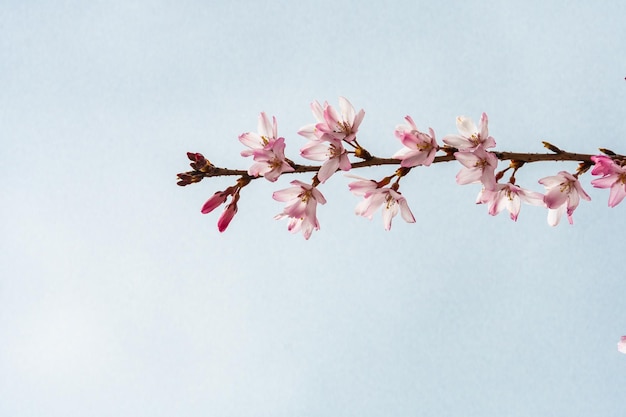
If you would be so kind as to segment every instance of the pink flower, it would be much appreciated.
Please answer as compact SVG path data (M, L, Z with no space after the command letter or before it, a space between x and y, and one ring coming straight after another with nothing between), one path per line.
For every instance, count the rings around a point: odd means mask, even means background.
M296 233L301 230L305 239L309 239L313 230L319 230L320 226L316 214L317 203L326 204L325 198L317 188L297 180L291 181L292 187L274 192L273 197L276 201L288 202L283 212L275 216L275 219L280 219L285 217L289 217L288 230L293 233Z
M546 189L546 193L544 196L544 203L549 210L548 217L548 223L552 226L557 226L562 215L566 212L570 224L573 224L573 213L579 204L581 198L590 202L591 199L583 189L576 177L565 171L561 171L555 176L551 176L540 179L539 183L543 185Z
M285 145L285 141L283 137L277 138L277 123L274 116L271 123L266 114L262 112L259 117L258 122L258 133L247 132L240 135L239 138L240 142L250 148L241 152L241 155L245 157L252 156L255 162L248 170L248 174L255 177L261 175L271 182L275 182L280 175L285 172L293 172L294 168L287 162L284 153Z
M497 157L493 153L486 151L481 145L472 152L458 152L454 153L455 158L464 166L455 178L458 184L463 185L473 183L482 183L487 190L493 190L496 184L495 171L498 161Z
M252 150L253 159L256 161L248 170L248 174L254 176L263 175L269 182L275 182L282 173L287 172L293 172L294 168L290 164L286 162L284 151L285 145L283 137L276 139L272 139L261 149L256 149Z
M608 203L608 207L614 207L622 201L626 195L626 169L623 167L615 163L610 157L600 155L602 156L594 156L590 158L596 163L592 171L592 175L603 175L603 176L592 181L591 184L597 188L610 188L610 193Z
M477 200L477 204L488 204L489 214L493 216L497 215L505 208L509 211L511 220L516 221L520 211L522 201L532 205L543 205L543 195L539 193L526 190L510 183L505 184L496 184L494 190L483 189L479 195Z
M311 103L311 107L318 122L314 127L307 125L300 129L299 134L313 140L317 139L322 140L327 140L331 138L352 142L356 138L356 134L364 116L364 111L361 109L357 114L351 103L344 97L339 97L340 113L325 102L323 108L316 102Z
M626 354L626 336L621 336L620 340L617 345L618 351L622 353Z
M430 135L419 131L416 126L413 120L409 115L404 118L410 124L397 126L395 132L395 136L398 137L405 147L392 156L393 158L400 159L402 167L414 167L420 165L428 166L433 162L436 153L439 147L435 139L435 134L432 128L429 128Z
M595 163L593 168L591 172L593 175L609 175L613 173L619 166L615 164L615 162L610 157L603 155L596 156L592 156L591 159Z
M496 143L493 137L489 136L488 129L488 119L486 113L482 113L479 129L477 129L475 124L471 119L464 116L457 117L456 122L460 135L448 135L443 138L443 142L450 146L454 147L461 151L470 151L479 147L481 147L485 149L495 147Z
M393 189L388 187L380 187L376 181L364 179L349 184L349 188L352 193L358 196L363 196L364 200L359 203L355 209L355 214L365 217L371 220L375 212L382 206L383 210L382 214L385 230L390 230L393 217L400 211L402 218L409 223L415 223L415 219L411 211L405 198L400 193Z
M262 149L272 140L277 140L277 123L275 117L272 117L272 124L267 115L263 112L259 114L258 123L258 133L250 132L243 133L239 137L239 141L246 146L250 148L250 150L245 150L241 152L241 156L247 157L253 155L254 150L258 150Z
M332 138L322 141L309 141L301 150L301 155L307 159L319 161L326 161L321 167L317 175L320 182L323 183L339 169L346 171L351 170L351 164L346 151L342 144L341 140Z

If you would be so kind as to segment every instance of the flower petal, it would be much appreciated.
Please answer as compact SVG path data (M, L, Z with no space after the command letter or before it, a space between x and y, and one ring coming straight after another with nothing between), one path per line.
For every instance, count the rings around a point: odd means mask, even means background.
M463 136L470 137L477 134L478 130L475 125L473 121L469 118L464 116L458 116L456 120L457 129Z

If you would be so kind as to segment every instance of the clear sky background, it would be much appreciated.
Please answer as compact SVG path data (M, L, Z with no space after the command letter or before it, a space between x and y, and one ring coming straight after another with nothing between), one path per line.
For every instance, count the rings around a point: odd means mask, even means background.
M397 217L390 232L384 231L379 213L372 221L353 215L358 199L347 191L349 179L337 174L320 188L329 202L317 210L322 228L307 241L286 231L286 222L272 219L284 206L270 198L273 191L287 187L294 176L281 177L275 185L260 179L243 190L238 215L225 233L216 231L218 212L202 216L199 209L209 196L234 182L234 178L216 179L180 188L174 174L188 170L187 151L200 152L217 165L245 169L251 162L240 157L239 133L255 130L259 111L277 116L279 133L287 139L287 156L301 162L297 152L306 141L295 132L313 120L308 103L345 97L367 112L358 136L360 143L377 156L389 156L401 148L392 131L409 113L423 130L432 127L439 138L456 131L455 117L488 114L498 150L543 152L542 139L572 152L595 153L598 146L625 153L626 8L617 1L288 1L4 1L0 6L0 178L0 416L625 416L626 412L626 357L616 351L616 343L626 331L626 274L623 267L626 203L609 210L607 190L592 189L588 174L581 181L593 201L582 202L574 215L575 225L547 226L545 209L525 205L516 224L505 213L491 218L485 206L473 204L480 186L456 186L457 162L417 169L401 183L417 221L409 225ZM518 184L542 192L537 180L577 164L553 163L523 167ZM380 179L393 167L354 173Z

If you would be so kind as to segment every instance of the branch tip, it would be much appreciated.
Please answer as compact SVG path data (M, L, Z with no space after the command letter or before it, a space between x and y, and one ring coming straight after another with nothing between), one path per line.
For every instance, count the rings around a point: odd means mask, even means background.
M618 155L614 152L608 149L604 148L598 148L600 149L598 150L606 155L611 156L615 156Z
M553 152L559 154L564 152L564 151L552 144L546 141L542 141L543 146Z

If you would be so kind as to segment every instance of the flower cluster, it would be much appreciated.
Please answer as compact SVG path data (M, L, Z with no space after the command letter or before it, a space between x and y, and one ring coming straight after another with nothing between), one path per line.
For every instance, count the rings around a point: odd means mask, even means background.
M344 143L358 149L358 142L356 142L356 134L364 116L363 109L356 113L354 108L346 98L339 97L340 113L326 102L322 105L316 101L310 104L313 114L318 122L306 125L299 130L298 134L308 139L308 143L303 146L300 151L301 156L307 159L317 161L324 161L319 170L317 176L318 180L323 183L339 169L349 171L352 167Z
M525 195L519 188L503 187L498 187L495 172L498 162L497 157L486 149L495 147L496 143L493 137L489 136L487 115L483 112L478 129L471 119L464 116L457 117L456 122L459 134L451 134L444 137L443 142L454 150L454 158L464 166L456 177L457 183L461 185L480 183L483 187L483 192L478 196L477 203L489 203L489 213L496 216L504 205L502 199L509 199L517 203L505 204L511 213L511 218L516 220L519 212L519 195Z
M589 202L590 198L582 188L577 178L581 171L573 175L565 171L561 171L556 175L543 178L537 181L546 188L546 193L542 194L524 189L516 185L515 173L523 164L513 160L508 168L496 174L498 159L496 154L487 150L496 146L495 138L489 136L487 115L483 112L478 129L471 119L460 115L457 119L458 134L445 136L443 140L445 144L455 150L454 156L463 166L456 178L458 184L480 183L483 187L477 198L477 204L487 204L489 215L497 215L505 208L509 211L511 220L517 221L521 207L522 202L530 205L547 207L548 211L548 225L557 226L563 214L567 213L569 223L573 224L572 214L578 205L581 197ZM507 183L499 183L505 172L512 167L514 170Z
M435 138L435 134L432 128L429 128L429 135L418 130L414 121L410 116L406 116L405 119L409 125L398 125L395 130L395 135L405 147L394 154L393 158L401 160L400 166L405 167L413 167L423 165L428 166L432 163L439 148Z
M294 180L291 187L273 192L274 200L285 203L285 209L274 218L288 218L288 230L293 233L301 232L307 240L320 226L316 206L327 202L319 188L337 172L378 165L395 165L399 166L392 174L379 180L350 176L356 180L348 184L349 191L362 199L355 207L355 214L370 219L381 209L384 229L390 231L393 219L398 213L407 223L415 223L416 219L400 189L400 180L417 167L428 167L435 163L456 160L462 165L455 179L459 185L476 184L482 186L475 203L486 205L489 214L494 216L506 209L512 221L517 221L523 203L546 208L548 225L557 226L564 214L573 225L573 214L581 200L591 200L578 179L591 168L591 174L598 177L590 182L595 188L609 188L608 206L613 208L626 198L626 157L604 149L601 155L570 154L549 143L543 143L553 154L531 154L493 151L497 141L489 134L487 113L482 113L478 126L469 117L459 116L456 121L458 133L443 136L443 146L437 142L434 130L420 131L411 115L404 118L405 123L397 125L393 133L403 147L390 158L375 157L358 142L357 136L365 114L363 110L356 111L348 99L339 96L339 107L335 108L327 102L313 101L310 106L315 121L302 127L297 133L307 140L299 152L302 158L320 163L316 165L296 164L285 156L286 140L278 135L276 118L260 112L256 132L247 132L239 135L239 141L247 148L240 152L242 157L252 157L253 164L244 171L216 167L200 153L187 153L193 170L178 174L178 185L185 186L213 176L236 175L240 177L235 184L215 193L202 207L202 213L210 213L222 204L227 204L218 221L218 229L221 233L227 228L236 213L241 190L255 179L262 177L271 182L276 182L283 174L302 173L314 173L310 183ZM545 189L544 194L520 187L516 182L516 172L526 163L551 160L580 162L575 172L563 171L537 180ZM498 171L500 161L509 161L508 166ZM503 180L510 169L508 180Z
M265 113L261 113L258 122L258 133L253 133L249 132L239 135L239 141L250 149L242 151L241 155L245 157L252 156L255 162L248 170L248 174L255 177L264 176L269 182L275 182L282 173L287 172L293 172L294 168L286 161L284 153L285 145L285 139L281 137L277 137L277 125L275 117L272 118L272 125Z

